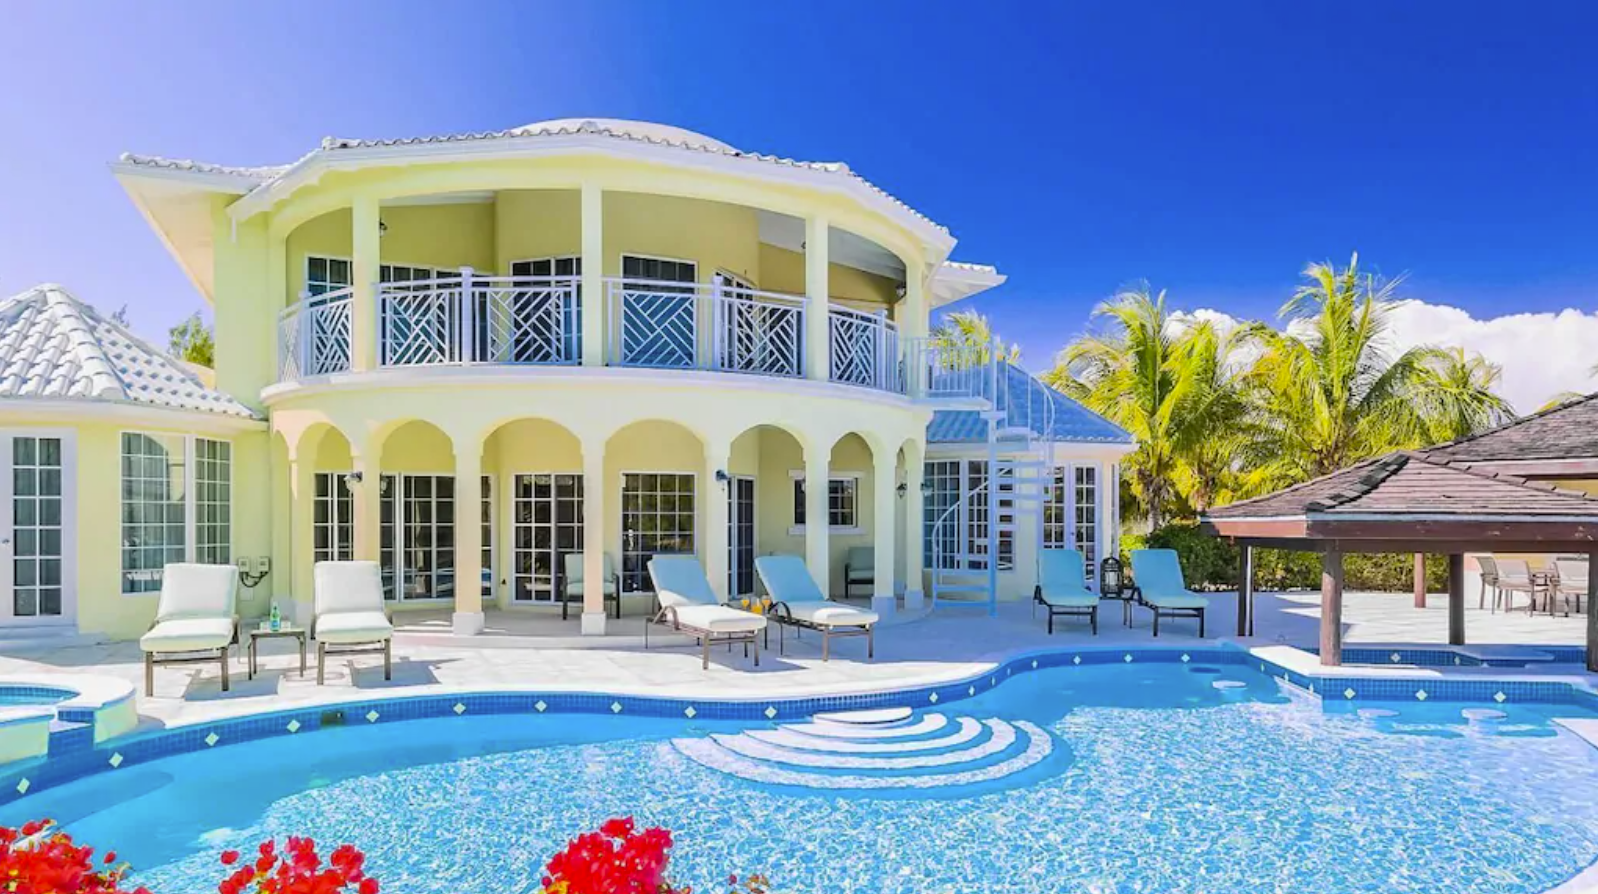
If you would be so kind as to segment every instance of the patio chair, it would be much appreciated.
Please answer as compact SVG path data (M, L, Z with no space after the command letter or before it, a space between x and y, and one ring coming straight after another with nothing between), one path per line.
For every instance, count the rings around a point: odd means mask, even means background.
M139 642L144 655L146 696L153 696L154 667L162 665L220 662L221 690L229 691L229 648L238 641L238 621L236 613L237 567L230 565L175 563L164 566L155 620Z
M1081 552L1074 549L1043 549L1040 556L1040 579L1034 590L1034 615L1036 605L1044 605L1048 611L1048 633L1052 634L1054 617L1087 616L1093 635L1097 634L1097 613L1101 597L1085 586L1085 565Z
M722 603L712 588L698 560L693 555L656 555L648 561L648 568L655 590L659 611L651 616L651 622L666 621L674 628L696 637L701 647L703 668L708 670L710 645L717 642L744 643L746 656L752 644L755 667L759 665L759 634L766 629L767 619L761 615L732 608ZM645 623L645 648L650 625Z
M1570 614L1571 597L1575 596L1575 612L1581 613L1581 599L1588 591L1590 566L1587 560L1568 558L1557 558L1554 563L1557 577L1556 588L1558 593L1564 597L1567 618Z
M874 657L874 626L880 619L879 613L831 601L817 585L801 558L790 555L759 556L755 561L756 570L773 602L767 613L768 619L777 623L779 634L779 655L784 649L783 628L791 626L797 630L812 629L822 633L822 661L829 660L830 638L865 635L868 643L868 660Z
M563 589L562 618L567 619L569 603L574 597L580 601L583 597L584 579L583 555L580 551L563 555L565 583ZM615 618L621 619L621 605L619 585L619 578L608 552L601 555L603 560L602 581L602 596L604 600L613 600L615 604Z
M1169 549L1144 549L1131 551L1133 575L1138 601L1153 611L1153 636L1158 637L1160 617L1192 617L1198 619L1198 636L1203 638L1205 630L1205 611L1209 603L1206 598L1187 589L1177 553Z
M314 565L314 614L310 634L317 642L317 685L324 685L326 663L331 647L336 647L332 655L383 654L384 680L391 680L393 627L383 597L383 585L378 563L370 561L322 561Z
M859 585L874 587L874 565L875 551L873 547L857 547L849 547L846 555L844 569L844 598L850 598L853 587Z
M1517 593L1527 593L1529 601L1528 614L1535 611L1537 596L1541 588L1533 577L1529 565L1526 560L1501 557L1494 555L1492 559L1498 572L1495 588L1494 610L1502 599L1505 613L1513 610L1513 596Z
M1493 556L1484 555L1476 557L1481 581L1478 606L1479 610L1486 607L1487 590L1492 589L1494 596L1494 602L1493 609L1496 610L1498 598L1498 581L1499 573Z

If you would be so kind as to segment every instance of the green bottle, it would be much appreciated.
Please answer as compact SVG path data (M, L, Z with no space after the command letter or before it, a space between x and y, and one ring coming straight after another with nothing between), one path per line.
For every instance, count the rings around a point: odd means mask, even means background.
M269 619L269 627L272 632L278 632L281 627L281 617L278 605L275 602L271 604Z

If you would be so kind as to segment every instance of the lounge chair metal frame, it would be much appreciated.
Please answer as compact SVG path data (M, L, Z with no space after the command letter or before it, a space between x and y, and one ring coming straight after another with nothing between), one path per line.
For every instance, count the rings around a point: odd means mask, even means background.
M230 650L240 643L238 617L234 615L232 637L228 644L216 649L210 649L162 653L145 651L144 656L145 696L153 696L154 673L156 666L171 666L220 662L221 691L230 691L230 681L229 664L231 659ZM153 622L148 630L153 630L159 622ZM170 655L179 657L156 657L159 655Z
M772 603L767 611L767 620L776 622L779 634L779 655L784 653L784 628L791 626L796 629L796 639L800 638L799 633L804 629L810 629L821 633L823 642L822 655L823 662L830 660L830 639L836 637L841 638L866 636L868 645L868 661L874 659L874 623L846 625L820 624L795 617L786 602L777 601ZM769 648L769 625L767 631L767 644Z
M759 667L760 630L717 632L680 623L676 606L661 607L657 597L651 615L644 625L644 648L649 649L649 628L656 623L669 623L673 630L684 632L696 637L701 648L702 658L702 669L708 670L710 649L712 644L727 643L730 652L731 645L742 642L745 646L745 656L749 657L751 643L753 647L753 665Z
M392 681L392 635L384 640L364 643L336 644L330 650L329 643L316 638L316 621L313 619L309 632L312 639L317 641L317 685L325 685L325 669L328 656L338 657L351 655L370 654L382 654L384 661L384 681ZM385 608L383 613L392 624L392 613Z
M1047 622L1047 631L1051 636L1054 631L1054 620L1055 616L1068 617L1078 617L1085 616L1089 618L1092 635L1097 635L1097 615L1099 606L1096 604L1090 607L1082 606L1056 606L1046 601L1043 597L1043 589L1041 584L1036 584L1034 588L1033 601L1033 614L1035 618L1036 605L1042 605L1048 609Z
M1148 601L1143 597L1142 590L1134 584L1132 590L1138 603L1149 609L1153 613L1152 634L1156 638L1159 634L1159 625L1162 615L1170 619L1191 618L1196 618L1198 622L1198 636L1202 639L1205 635L1205 608L1195 607L1164 607L1158 606Z

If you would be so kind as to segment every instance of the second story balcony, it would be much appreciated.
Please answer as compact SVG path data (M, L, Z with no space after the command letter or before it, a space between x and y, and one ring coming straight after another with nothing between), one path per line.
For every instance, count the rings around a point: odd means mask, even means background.
M587 304L579 277L527 276L482 276L465 267L457 272L423 279L380 283L376 293L377 366L384 368L481 365L554 366L585 364L585 314L597 314L598 359L604 366L713 371L793 379L810 378L904 394L907 384L898 328L885 311L869 312L833 305L827 309L824 327L814 324L805 296L757 290L726 280L707 283L604 277L602 301ZM280 314L278 338L280 382L343 373L353 369L355 321L353 288L346 287L305 296ZM825 339L825 376L813 371L818 353L807 349L810 340Z

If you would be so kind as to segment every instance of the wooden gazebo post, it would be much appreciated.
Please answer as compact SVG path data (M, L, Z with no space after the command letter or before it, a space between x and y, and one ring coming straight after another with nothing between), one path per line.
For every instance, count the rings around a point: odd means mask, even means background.
M1239 543L1240 561L1237 612L1237 637L1243 637L1250 635L1252 630L1253 592L1253 548L1248 542Z
M1324 666L1341 666L1342 631L1341 626L1343 587L1343 558L1341 550L1332 544L1322 554L1321 599L1320 622L1320 663Z
M1598 575L1593 574L1593 569L1598 568L1598 551L1589 551L1588 556L1588 569L1586 644L1586 668L1589 672L1598 673Z
M1427 594L1427 585L1425 567L1425 553L1414 553L1413 584L1414 607L1421 609L1426 608Z
M1463 645L1465 641L1464 563L1464 556L1461 552L1449 553L1447 562L1448 574L1448 641L1450 645Z

